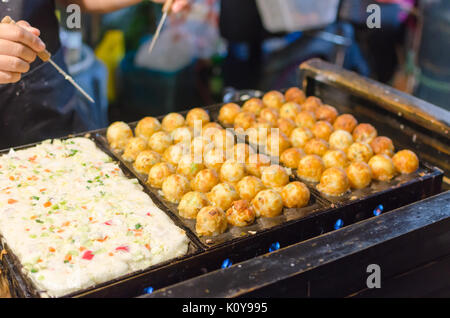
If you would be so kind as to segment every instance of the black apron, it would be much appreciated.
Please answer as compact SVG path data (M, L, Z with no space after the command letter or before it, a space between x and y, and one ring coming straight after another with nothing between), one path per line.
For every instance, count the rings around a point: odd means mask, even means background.
M50 64L37 59L31 66L30 71L22 76L22 80L15 84L0 85L0 149L30 143L49 138L61 137L71 133L83 131L86 126L79 115L80 109L87 107L86 103L80 99L74 87ZM6 2L0 1L0 19L7 15L11 16L15 21L24 20L41 31L41 38L46 44L48 49L53 55L52 59L67 72L67 69L60 46L58 22L55 15L55 6L53 0L10 0Z

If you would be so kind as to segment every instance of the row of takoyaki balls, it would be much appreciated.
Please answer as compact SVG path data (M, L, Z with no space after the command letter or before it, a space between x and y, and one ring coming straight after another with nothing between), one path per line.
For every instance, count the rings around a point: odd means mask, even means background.
M251 147L242 143L235 144L234 135L215 123L211 123L207 112L197 107L188 112L186 119L181 115L173 113L166 116L161 123L155 118L147 117L138 122L134 133L126 123L120 122L113 123L107 130L107 139L112 148L123 151L123 159L132 162L136 171L148 175L148 182L152 187L159 188L167 200L178 205L179 215L189 219L196 219L196 231L201 236L217 235L224 232L230 224L236 226L247 226L253 223L257 217L274 217L282 214L283 208L305 207L310 201L310 193L306 185L301 182L290 182L288 170L278 165L272 165L268 156L255 153ZM196 120L201 120L202 132L196 136L194 128Z
M389 181L398 173L412 173L418 169L419 161L416 155L411 150L403 150L396 153L391 138L379 136L377 130L369 123L359 123L352 114L339 114L335 107L323 104L319 98L313 96L307 97L299 88L291 88L284 93L272 91L265 94L262 99L252 98L245 102L242 107L233 103L226 104L220 110L218 119L224 126L232 126L248 136L249 143L261 147L270 156L279 156L282 164L287 167L297 169L297 175L305 181L318 182L317 189L326 195L337 196L341 195L351 188L360 189L369 186L372 180Z

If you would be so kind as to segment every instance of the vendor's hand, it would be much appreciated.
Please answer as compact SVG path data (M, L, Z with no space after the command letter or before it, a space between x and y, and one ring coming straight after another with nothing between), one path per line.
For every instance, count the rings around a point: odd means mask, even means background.
M188 7L189 3L189 1L187 0L175 0L172 7L172 11L175 13L181 12L182 11ZM153 0L154 2L159 3L164 3L167 1L165 0Z
M0 23L0 84L14 83L20 81L22 74L28 72L30 68L30 64L36 59L37 53L41 52L45 49L45 45L39 37L41 32L38 29L31 27L29 23L25 21L19 21L15 25L3 23Z

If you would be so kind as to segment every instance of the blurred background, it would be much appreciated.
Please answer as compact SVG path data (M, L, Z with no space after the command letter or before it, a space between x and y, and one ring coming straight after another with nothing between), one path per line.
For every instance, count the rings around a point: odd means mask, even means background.
M148 1L127 9L104 15L82 15L82 30L68 30L62 23L60 33L69 69L77 82L91 90L97 103L86 113L93 125L90 129L100 128L115 120L134 121L146 115L156 116L167 113L221 102L235 90L255 89L262 90L280 89L297 85L297 65L310 58L318 57L411 94L450 110L450 1L445 0L239 0L192 0L188 11L170 16L151 55L148 54L148 47L161 15L161 6ZM374 3L381 7L381 28L369 28L367 7ZM64 20L65 9L59 7L58 16Z

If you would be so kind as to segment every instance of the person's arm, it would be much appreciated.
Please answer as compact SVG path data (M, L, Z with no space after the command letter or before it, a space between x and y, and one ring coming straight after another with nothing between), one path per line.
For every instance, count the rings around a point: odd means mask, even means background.
M83 11L94 13L105 13L113 11L127 7L142 2L142 0L57 0L64 5L77 4L81 7ZM188 0L175 0L172 8L174 12L178 12L184 9L188 5ZM158 3L163 3L167 0L151 0Z

